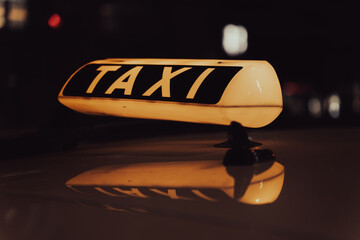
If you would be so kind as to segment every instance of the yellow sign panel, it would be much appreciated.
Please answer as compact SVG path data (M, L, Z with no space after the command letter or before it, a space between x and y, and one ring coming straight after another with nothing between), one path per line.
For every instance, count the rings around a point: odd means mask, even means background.
M227 125L234 121L238 122L247 127L262 127L273 121L282 112L282 97L281 88L275 71L267 61L208 60L164 59L107 59L94 61L87 64L74 73L66 83L58 97L61 103L76 111L89 114L109 115L123 117L169 120L214 124Z

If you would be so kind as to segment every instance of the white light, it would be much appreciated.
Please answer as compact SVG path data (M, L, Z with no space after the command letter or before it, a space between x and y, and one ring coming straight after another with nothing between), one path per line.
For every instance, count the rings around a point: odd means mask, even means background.
M312 116L317 118L321 116L321 101L317 98L311 98L308 103L308 107L309 111Z
M248 47L248 33L245 27L240 25L237 25L229 24L224 27L223 32L223 37L222 44L225 51L229 56L236 56L245 53Z
M341 102L340 97L336 94L334 94L330 96L329 101L329 106L328 110L331 117L334 118L338 118L340 115L340 110Z

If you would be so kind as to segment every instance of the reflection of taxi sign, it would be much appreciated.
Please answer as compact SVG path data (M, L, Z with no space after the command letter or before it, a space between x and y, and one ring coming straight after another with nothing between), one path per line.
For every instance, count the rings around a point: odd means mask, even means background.
M280 85L276 74L271 65L265 61L206 60L140 59L108 59L95 61L85 65L72 75L59 94L59 101L63 104L74 110L85 113L140 118L169 120L228 125L233 121L238 122L247 127L259 127L267 125L279 115L282 109L282 97Z
M277 162L271 162L259 163L255 166L224 166L220 161L203 161L163 162L105 166L82 173L66 182L67 187L79 192L97 192L112 197L127 198L125 197L144 198L157 198L162 197L166 199L195 200L204 200L218 202L230 199L246 204L257 205L265 204L274 202L279 196L283 186L285 169L283 165Z

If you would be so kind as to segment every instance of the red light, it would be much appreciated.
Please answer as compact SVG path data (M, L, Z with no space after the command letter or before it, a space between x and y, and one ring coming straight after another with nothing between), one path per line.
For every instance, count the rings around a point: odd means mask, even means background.
M61 25L61 21L62 23L60 15L56 13L55 13L49 18L48 23L48 25L53 28L56 29L60 27Z
M290 96L292 96L296 94L297 92L298 94L299 86L299 85L293 82L286 82L284 85L284 89L285 95Z

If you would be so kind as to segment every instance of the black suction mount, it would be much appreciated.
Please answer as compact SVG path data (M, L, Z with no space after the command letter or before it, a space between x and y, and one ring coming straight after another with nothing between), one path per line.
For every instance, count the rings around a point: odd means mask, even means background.
M224 148L231 148L226 154L224 161L224 165L248 165L261 162L271 161L275 161L275 153L268 149L258 148L262 145L261 143L249 140L248 134L245 129L240 123L236 122L232 122L229 127L228 136L228 140L224 142L215 145L215 147Z

